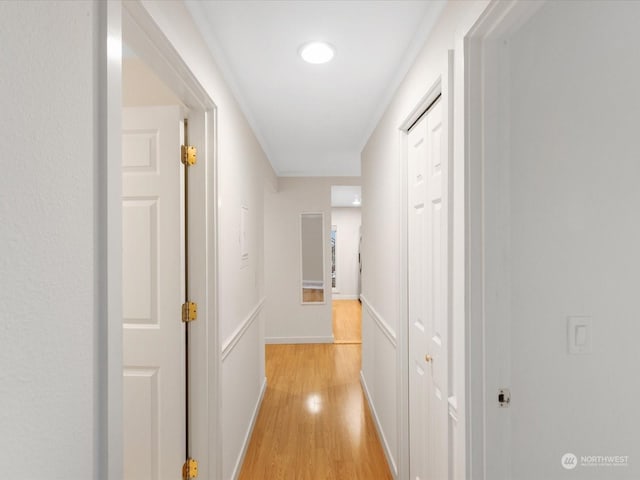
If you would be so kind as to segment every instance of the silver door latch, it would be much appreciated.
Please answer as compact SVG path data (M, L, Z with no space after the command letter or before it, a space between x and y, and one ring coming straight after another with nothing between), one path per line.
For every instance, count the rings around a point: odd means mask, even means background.
M511 399L511 395L509 389L505 388L502 388L498 390L498 399L499 407L504 408L509 407L509 406Z

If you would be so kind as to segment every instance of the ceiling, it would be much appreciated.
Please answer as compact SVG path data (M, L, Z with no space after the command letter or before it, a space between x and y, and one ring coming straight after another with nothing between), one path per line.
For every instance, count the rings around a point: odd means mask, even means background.
M325 1L303 0L280 1L252 0L187 0L186 4L220 68L277 174L281 176L360 176L360 153L396 89L424 43L445 2L430 0L355 0ZM326 41L336 48L335 58L327 64L315 65L305 63L298 55L300 45L315 40Z

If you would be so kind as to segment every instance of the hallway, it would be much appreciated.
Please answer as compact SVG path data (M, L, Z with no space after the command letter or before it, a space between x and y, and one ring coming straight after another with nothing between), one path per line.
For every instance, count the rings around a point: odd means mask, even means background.
M640 108L640 1L365 0L313 1L128 0L44 1L0 0L3 131L0 185L0 406L2 478L86 480L386 479L475 480L640 480L640 385L636 360L640 330L637 274L640 270L640 138L637 125ZM357 323L340 322L349 305L357 310ZM305 302L308 288L318 296ZM339 204L333 190L346 194Z
M388 479L392 478L368 407L359 380L361 357L361 346L356 344L343 345L323 344L293 345L266 345L266 360L267 388L240 476L240 480L271 479Z

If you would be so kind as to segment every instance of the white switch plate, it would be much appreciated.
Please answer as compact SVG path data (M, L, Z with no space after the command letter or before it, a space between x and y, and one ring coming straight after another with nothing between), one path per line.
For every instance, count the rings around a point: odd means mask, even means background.
M588 354L592 353L592 318L587 316L572 316L567 318L568 350L570 354Z

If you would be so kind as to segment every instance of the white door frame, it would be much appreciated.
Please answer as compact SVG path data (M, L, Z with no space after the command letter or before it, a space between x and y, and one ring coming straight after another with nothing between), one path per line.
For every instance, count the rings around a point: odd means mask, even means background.
M140 1L100 1L101 28L101 56L99 63L100 107L107 117L101 132L105 136L103 173L101 198L106 219L106 231L97 231L107 237L102 259L106 262L106 328L99 332L102 357L107 366L106 384L101 384L107 401L99 410L100 424L106 427L100 452L104 452L106 458L98 460L98 470L110 480L121 480L123 470L122 407L122 270L121 143L122 39L123 29L132 22L137 28L127 28L127 40L145 62L177 95L189 110L189 142L199 147L198 164L190 170L190 222L189 241L191 298L199 304L197 321L191 324L190 356L191 376L190 410L192 418L199 419L190 426L192 454L198 461L202 478L221 478L220 394L220 363L217 289L218 239L217 182L217 112L215 104Z
M499 384L509 378L509 356L503 353L509 351L509 323L485 316L485 289L492 287L485 280L485 264L487 249L485 238L485 168L503 160L506 138L500 138L496 109L505 107L499 103L500 68L500 42L518 28L545 3L510 1L491 3L465 38L465 151L466 189L465 193L466 227L465 243L466 257L466 324L465 328L466 346L466 443L467 467L466 478L472 480L498 480L508 478L509 460L508 455L500 455L507 447L486 438L503 438L506 445L509 422L508 409L498 409L497 399ZM502 430L506 435L494 435Z

